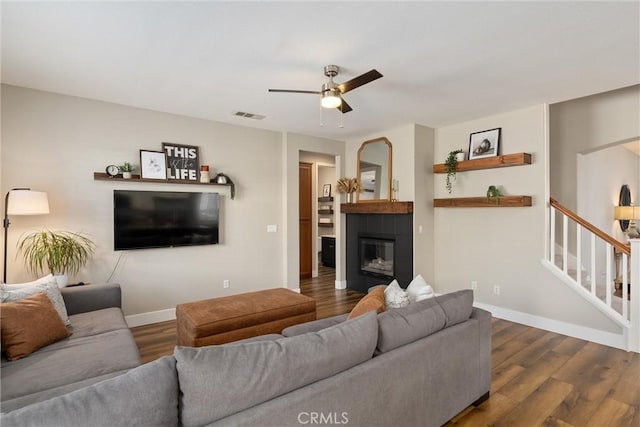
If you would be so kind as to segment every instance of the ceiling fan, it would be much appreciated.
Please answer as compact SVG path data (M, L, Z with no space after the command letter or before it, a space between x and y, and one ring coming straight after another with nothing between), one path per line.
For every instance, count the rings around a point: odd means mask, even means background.
M333 80L339 73L339 67L335 65L328 65L324 67L324 75L329 78L329 82L322 85L322 89L317 91L282 89L269 89L268 92L276 92L297 93L321 95L321 105L325 108L336 108L344 114L352 110L348 103L341 96L350 91L384 76L376 70L373 69L365 73L343 83L337 84Z

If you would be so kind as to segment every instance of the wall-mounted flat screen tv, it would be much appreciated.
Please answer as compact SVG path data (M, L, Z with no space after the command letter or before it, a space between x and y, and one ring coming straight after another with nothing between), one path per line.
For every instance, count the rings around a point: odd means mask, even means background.
M132 191L114 190L114 250L121 250L215 244L219 243L219 202L218 193L149 191Z

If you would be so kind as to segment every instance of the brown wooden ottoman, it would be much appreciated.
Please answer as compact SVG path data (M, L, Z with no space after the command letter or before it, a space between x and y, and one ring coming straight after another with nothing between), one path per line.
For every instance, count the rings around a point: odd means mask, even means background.
M181 304L176 306L177 328L177 345L196 347L225 343L270 333L280 333L284 328L316 319L316 305L314 299L284 288L277 288Z

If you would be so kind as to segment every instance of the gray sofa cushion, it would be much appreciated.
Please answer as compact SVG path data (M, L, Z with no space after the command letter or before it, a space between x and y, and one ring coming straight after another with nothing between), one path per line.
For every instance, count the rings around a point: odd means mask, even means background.
M2 380L1 397L2 401L99 376L136 367L140 364L139 356L135 342L129 330L121 329L100 334L76 338L72 337L41 349L22 359L11 362L3 361L1 370Z
M401 308L386 311L378 315L379 328L378 333L377 353L384 353L432 334L445 327L446 321L445 313L434 297L426 300L413 303Z
M121 308L121 290L119 284L96 284L61 288L61 293L69 315L99 310L112 307Z
M375 313L369 313L318 332L278 340L197 348L177 347L174 352L181 392L181 421L184 426L201 426L319 380L334 375L371 358L377 342L377 319Z
M19 409L3 415L0 419L3 427L24 426L68 427L75 426L114 426L118 425L155 426L178 426L178 385L174 357L166 356L162 358L134 369L125 374L55 398Z
M321 330L338 324L343 322L347 320L348 314L340 315L308 322L296 325L294 325L284 329L282 332L282 336L289 337L299 335L312 332L317 332Z
M456 324L466 321L471 315L473 308L473 291L468 289L437 296L436 299L444 311L446 318L446 322L445 327L449 327Z
M0 407L0 412L9 412L26 406L32 404L44 401L55 397L60 396L105 380L128 372L128 370L123 370L104 375L90 378L73 383L52 388L29 394L1 402Z

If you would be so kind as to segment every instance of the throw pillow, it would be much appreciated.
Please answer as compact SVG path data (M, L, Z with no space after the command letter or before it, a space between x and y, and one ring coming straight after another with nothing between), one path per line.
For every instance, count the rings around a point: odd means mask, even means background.
M10 289L14 289L26 287L31 287L36 285L49 283L51 282L55 282L55 279L52 274L50 274L31 282L20 283L16 284L4 284Z
M58 313L64 324L68 326L71 324L67 313L65 304L59 288L55 282L55 281L46 283L29 286L24 286L15 288L11 288L10 285L4 285L0 286L0 302L11 302L20 300L43 291L50 300Z
M407 289L408 296L411 302L417 302L435 296L433 289L430 285L428 285L424 278L419 274L412 280Z
M50 300L42 291L41 292L14 302L0 304L0 327L2 348L6 355L8 360L13 361L26 356L38 349L67 337L71 334L65 326Z
M385 309L400 308L409 305L410 301L408 295L406 291L400 287L399 283L394 279L386 288L384 291L385 305Z
M385 296L383 288L376 288L369 293L360 300L352 310L347 317L347 320L352 319L359 316L364 314L370 311L375 311L376 313L380 313L384 311L385 307Z

